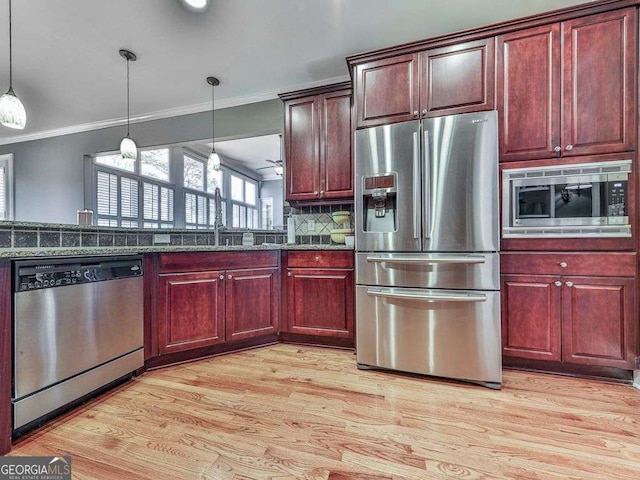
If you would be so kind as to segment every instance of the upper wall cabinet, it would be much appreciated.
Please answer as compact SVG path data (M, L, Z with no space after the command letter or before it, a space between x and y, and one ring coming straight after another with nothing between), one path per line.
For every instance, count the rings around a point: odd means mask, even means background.
M500 160L505 161L630 151L635 148L635 131L636 9L628 8L506 34L498 37L498 105L500 124Z
M362 128L429 117L494 109L494 78L495 38L489 38L410 54L406 54L355 65L354 73L357 128Z
M331 86L279 95L285 104L285 165L286 179L285 196L287 201L304 201L342 199L353 200L352 146L351 135L351 90L349 81Z

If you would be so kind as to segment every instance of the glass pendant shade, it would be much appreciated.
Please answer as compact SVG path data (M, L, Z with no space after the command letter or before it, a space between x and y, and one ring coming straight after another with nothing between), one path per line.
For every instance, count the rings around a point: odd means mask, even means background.
M284 170L282 166L275 166L274 169L276 174L282 176Z
M219 171L221 166L220 158L218 154L214 151L212 151L208 158L208 163L211 168L215 171Z
M26 124L26 112L22 103L14 93L12 87L7 92L0 97L0 123L7 127L15 129L24 129Z
M129 136L125 136L121 141L120 148L121 156L126 159L137 159L137 147L133 139L132 140Z

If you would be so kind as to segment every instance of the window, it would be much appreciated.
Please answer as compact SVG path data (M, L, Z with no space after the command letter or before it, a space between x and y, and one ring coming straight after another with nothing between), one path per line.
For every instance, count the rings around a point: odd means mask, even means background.
M98 225L107 226L156 228L170 228L174 226L174 189L160 182L169 180L169 149L157 149L140 151L140 160L123 160L120 155L100 155L95 158L95 201L96 221ZM142 179L142 174L149 179Z
M184 158L184 187L194 189L200 191L204 191L204 187L205 185L204 180L205 166L203 161L194 159L185 155Z
M232 219L231 223L233 228L246 228L253 229L258 228L258 209L256 208L257 202L257 184L250 180L232 174L230 175L231 195L231 207Z
M141 175L169 182L169 149L157 149L155 150L145 150L140 153L140 161Z
M144 224L144 228L172 228L174 219L174 193L173 189L146 182L144 182L143 200L144 208L143 216Z
M12 171L13 155L10 154L6 155L0 155L0 220L9 220L13 219L13 194L12 196L13 186Z
M186 228L190 229L197 228L208 228L209 225L207 207L208 201L208 197L205 196L187 192L185 195L185 218Z
M114 154L112 155L101 155L95 158L95 162L99 164L126 171L131 172L135 172L136 159L125 159L119 154Z

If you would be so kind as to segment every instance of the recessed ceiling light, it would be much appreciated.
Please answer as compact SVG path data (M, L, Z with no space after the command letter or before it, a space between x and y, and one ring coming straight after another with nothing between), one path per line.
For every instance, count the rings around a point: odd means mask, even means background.
M204 12L209 6L210 0L180 0L180 3L189 10L195 12Z

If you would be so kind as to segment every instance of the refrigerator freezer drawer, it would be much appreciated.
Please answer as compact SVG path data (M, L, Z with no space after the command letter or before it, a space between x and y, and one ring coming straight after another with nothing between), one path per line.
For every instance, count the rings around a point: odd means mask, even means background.
M463 289L472 290L499 290L499 253L471 253L467 254L453 253L449 254L421 253L363 253L356 253L356 283L362 285L372 285L406 287Z
M357 361L359 365L384 368L408 372L478 382L493 387L499 387L502 379L500 316L500 294L496 291L461 291L428 289L375 287L358 285L356 289Z

